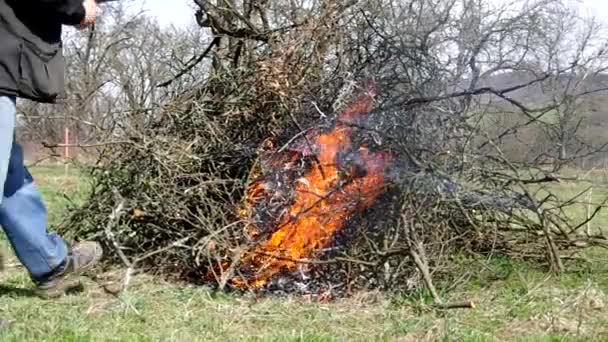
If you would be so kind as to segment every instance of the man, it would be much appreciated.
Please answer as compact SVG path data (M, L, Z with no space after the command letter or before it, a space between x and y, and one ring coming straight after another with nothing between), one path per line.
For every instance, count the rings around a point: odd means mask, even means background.
M32 177L24 165L21 147L14 140L16 113L16 98L23 98L43 103L53 103L64 97L64 65L61 37L62 25L84 27L94 24L99 12L95 0L30 0L0 0L0 186L0 208L0 223L18 258L28 271L36 287L38 294L44 297L56 297L79 285L78 275L89 269L100 260L102 253L100 245L93 242L84 242L70 247L59 235L47 233L47 214L45 206Z

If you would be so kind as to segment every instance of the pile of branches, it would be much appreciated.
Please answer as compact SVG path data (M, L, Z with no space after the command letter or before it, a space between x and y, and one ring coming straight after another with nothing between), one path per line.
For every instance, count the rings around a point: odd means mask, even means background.
M266 176L260 168L265 159L308 137L310 131L326 132L336 125L336 117L361 94L363 84L371 79L377 84L379 96L367 119L355 127L353 150L361 146L390 153L395 161L385 176L388 181L380 199L372 207L349 218L348 222L333 238L332 243L296 270L283 273L264 288L276 291L329 292L344 294L360 288L404 289L425 285L436 295L431 277L442 274L454 253L467 252L537 259L558 271L563 270L562 256L571 249L606 244L603 237L578 234L586 221L572 223L564 209L574 201L553 195L547 184L557 180L538 164L511 161L501 153L501 139L535 122L543 114L561 105L559 101L529 105L510 95L575 70L577 66L557 67L553 63L536 64L533 80L503 87L484 86L482 77L509 70L530 70L526 52L508 46L533 45L546 37L559 3L542 1L519 11L492 9L494 16L485 15L489 5L466 1L422 0L396 3L381 1L326 2L289 9L279 1L261 5L216 6L213 2L197 0L199 24L213 35L209 46L201 48L200 62L209 61L209 70L198 87L163 104L141 124L120 132L122 139L104 145L99 162L91 168L92 190L84 205L73 208L60 230L70 239L97 239L105 245L109 262L183 279L230 288L230 278L238 276L240 259L274 232L269 230L253 238L247 229L258 217L241 215L249 186L258 178ZM502 109L529 118L493 136L478 125L498 102ZM300 157L296 172L300 176L308 171L312 164ZM280 206L287 209L294 194L286 194Z

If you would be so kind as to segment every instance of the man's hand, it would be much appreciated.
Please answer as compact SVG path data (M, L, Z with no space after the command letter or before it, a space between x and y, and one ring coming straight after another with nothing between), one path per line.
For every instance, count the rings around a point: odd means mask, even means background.
M83 20L80 24L80 28L84 28L94 24L100 12L100 10L95 0L84 0L83 5L85 9L85 16Z

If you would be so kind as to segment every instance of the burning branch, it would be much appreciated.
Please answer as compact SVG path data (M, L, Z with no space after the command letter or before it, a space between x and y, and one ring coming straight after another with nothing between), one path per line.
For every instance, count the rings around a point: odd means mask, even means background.
M384 190L384 178L383 173L390 159L386 154L373 153L364 147L360 148L355 159L351 161L343 160L345 154L354 149L351 139L354 130L348 123L363 120L372 109L374 92L371 88L341 114L335 126L330 132L317 135L310 140L305 136L306 146L312 153L316 162L309 172L297 180L293 204L285 212L276 228L271 227L264 229L274 232L269 239L256 247L243 261L243 269L252 269L254 273L251 278L237 281L237 286L243 286L251 282L254 287L259 287L265 284L277 273L295 268L298 260L312 257L320 250L328 246L336 232L343 228L346 222L355 212L359 212L372 206L376 199ZM280 184L261 186L265 188L277 188ZM265 210L266 206L262 205L260 210ZM246 213L253 212L247 208ZM353 165L345 165L352 161ZM252 186L258 188L258 183Z

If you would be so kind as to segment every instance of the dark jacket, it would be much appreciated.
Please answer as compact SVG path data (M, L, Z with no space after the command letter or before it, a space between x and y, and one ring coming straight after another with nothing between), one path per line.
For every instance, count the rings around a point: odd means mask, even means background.
M62 31L62 25L78 25L86 15L82 0L0 0L0 95L21 97L35 101L52 103L65 96L65 63L63 58L61 37ZM26 183L34 181L24 164L22 147L14 141L12 148L6 182L3 184L4 196L10 197Z
M15 96L41 102L47 102L52 103L65 97L65 63L63 55L61 38L62 30L62 25L78 25L84 17L85 10L81 0L0 0L0 95Z

